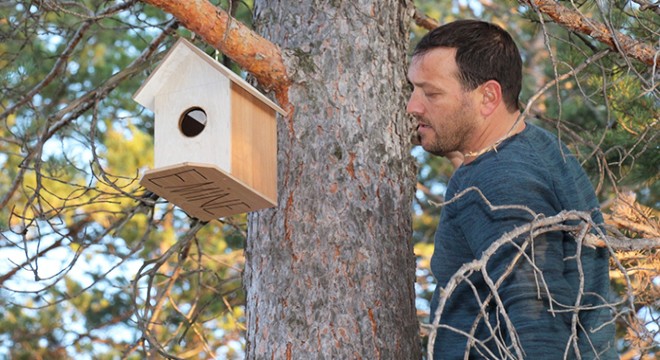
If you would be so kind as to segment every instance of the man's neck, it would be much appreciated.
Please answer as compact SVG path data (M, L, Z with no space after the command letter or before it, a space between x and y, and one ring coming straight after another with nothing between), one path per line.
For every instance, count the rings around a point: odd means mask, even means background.
M525 127L525 123L521 117L519 111L512 113L506 112L497 116L484 120L484 125L472 143L463 150L464 159L464 163L468 164L481 155L496 148L502 142L506 139L522 131Z

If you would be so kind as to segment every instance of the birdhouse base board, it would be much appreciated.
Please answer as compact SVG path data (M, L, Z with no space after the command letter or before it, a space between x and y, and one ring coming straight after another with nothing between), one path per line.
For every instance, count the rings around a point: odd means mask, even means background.
M276 202L265 197L239 180L214 165L190 163L184 163L147 171L141 179L140 184L154 193L178 206L191 216L206 221L237 214L249 212L276 206Z

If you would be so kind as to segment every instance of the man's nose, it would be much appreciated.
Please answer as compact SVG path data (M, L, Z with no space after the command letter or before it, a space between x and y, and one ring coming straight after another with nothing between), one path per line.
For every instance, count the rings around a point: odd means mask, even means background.
M423 110L423 108L420 103L417 99L417 97L414 92L410 95L409 101L408 99L406 110L407 112L408 113L415 116L420 115L422 114Z

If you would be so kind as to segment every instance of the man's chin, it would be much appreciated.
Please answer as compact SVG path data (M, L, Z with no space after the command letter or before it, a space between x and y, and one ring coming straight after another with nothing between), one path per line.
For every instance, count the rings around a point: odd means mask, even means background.
M421 142L420 146L421 145L424 150L429 153L438 156L444 156L449 152L444 151L436 146L435 145L427 144L422 141Z

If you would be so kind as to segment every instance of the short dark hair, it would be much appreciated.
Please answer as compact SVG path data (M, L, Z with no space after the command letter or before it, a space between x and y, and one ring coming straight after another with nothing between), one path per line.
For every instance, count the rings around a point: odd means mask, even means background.
M490 80L495 80L501 85L504 103L509 111L519 110L518 102L522 84L522 61L518 48L509 33L495 24L476 20L458 20L438 27L426 34L420 41L413 52L413 56L423 55L429 51L439 47L456 48L456 61L459 71L458 77L464 89L473 90L482 84Z

